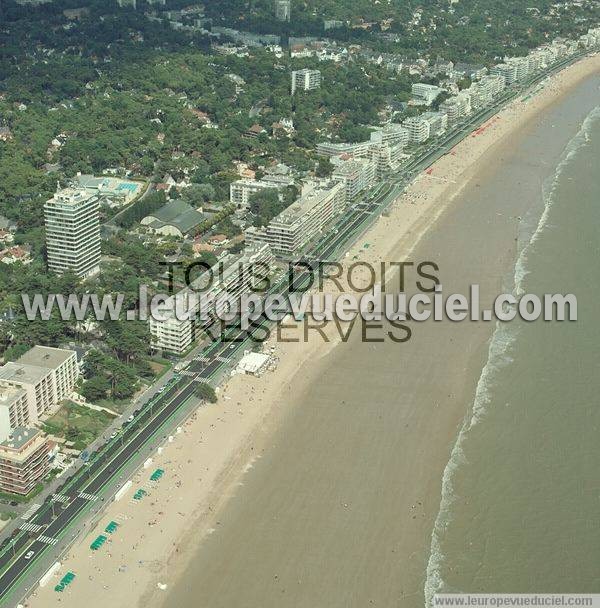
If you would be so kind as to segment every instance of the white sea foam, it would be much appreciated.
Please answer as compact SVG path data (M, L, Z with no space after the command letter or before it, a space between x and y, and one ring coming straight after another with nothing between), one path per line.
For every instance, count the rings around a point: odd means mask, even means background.
M442 567L444 563L444 556L441 546L441 540L451 520L455 498L453 487L453 480L456 470L468 462L462 446L470 430L483 419L490 403L494 381L498 371L505 367L512 361L511 348L519 334L516 324L497 323L488 351L488 358L477 384L475 396L470 417L466 418L460 431L443 474L440 507L432 533L430 554L427 567L424 590L426 607L432 606L434 594L440 592L457 592L461 590L448 588L442 577ZM515 266L513 288L514 294L524 294L524 281L528 274L528 255L548 223L557 183L565 167L589 140L589 132L594 121L600 120L600 107L596 107L587 116L578 132L565 148L555 172L543 188L544 209L538 223L527 244L521 251Z
M527 261L531 250L548 224L551 210L554 203L554 195L557 185L564 170L574 158L590 140L590 130L594 122L600 120L600 105L591 111L585 119L579 131L570 141L564 151L553 175L543 184L543 191L544 209L536 228L528 242L521 252L515 266L514 283L515 295L521 296L525 293L524 281L529 273Z

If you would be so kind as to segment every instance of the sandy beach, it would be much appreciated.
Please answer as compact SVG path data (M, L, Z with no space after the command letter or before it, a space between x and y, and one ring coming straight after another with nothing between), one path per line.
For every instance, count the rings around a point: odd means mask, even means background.
M27 606L44 608L56 604L75 607L164 605L221 607L420 606L433 522L439 508L441 478L458 429L471 402L493 328L492 324L423 323L407 345L364 343L354 337L342 345L333 326L327 327L328 343L315 331L307 341L283 342L275 336L269 341L279 362L276 370L259 378L234 375L220 389L218 403L199 409L156 454L151 465L135 475L132 488L120 501L111 504L92 528L71 548L54 580L28 598ZM466 293L469 283L480 283L483 298L499 292L516 257L518 225L545 174L542 166L529 184L526 163L538 161L521 150L518 157L510 157L518 141L539 126L540 118L587 78L600 71L600 55L584 59L535 87L535 95L513 102L419 177L345 256L346 263L429 259L440 264L445 291ZM523 181L523 198L502 199L497 185L510 174ZM91 552L89 545L111 520L121 524L101 550ZM59 595L52 588L68 569L78 576L72 585ZM133 491L143 486L149 494L139 501L132 500ZM165 469L158 483L147 480L155 468ZM201 585L203 596L188 596L190 586ZM559 143L547 152L549 164L559 153ZM496 173L506 158L504 177ZM289 338L299 335L291 328L284 333Z

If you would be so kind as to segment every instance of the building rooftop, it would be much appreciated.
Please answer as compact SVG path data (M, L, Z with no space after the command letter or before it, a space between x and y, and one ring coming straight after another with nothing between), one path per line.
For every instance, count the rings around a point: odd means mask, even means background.
M311 190L306 194L302 196L295 202L284 210L272 220L272 223L284 224L289 225L294 223L320 204L326 197L330 195L336 186L341 188L341 184L335 184L330 187L323 189L315 189Z
M31 365L25 365L14 362L9 362L0 368L0 380L4 380L19 383L36 384L50 373L49 369Z
M364 167L369 164L370 161L366 159L351 159L343 162L336 166L333 175L340 176L349 176L355 173L360 171Z
M75 206L86 202L93 198L97 198L97 194L76 188L66 188L59 191L50 199L46 203L46 205L50 205Z
M54 369L58 367L74 355L74 351L65 349L36 345L20 357L16 363L45 368Z
M11 385L0 383L0 407L4 406L9 407L13 403L27 393L24 389L15 387Z
M267 366L270 361L270 356L267 354L255 352L251 352L244 355L244 356L240 361L238 365L239 370L248 374L258 374Z
M159 228L166 225L172 225L184 234L190 231L204 221L205 216L201 213L182 200L175 200L168 203L147 217L156 220L148 224L154 228Z
M41 437L42 433L38 429L21 427L16 427L8 437L4 441L0 442L0 450L17 452L23 448L27 444L37 437Z

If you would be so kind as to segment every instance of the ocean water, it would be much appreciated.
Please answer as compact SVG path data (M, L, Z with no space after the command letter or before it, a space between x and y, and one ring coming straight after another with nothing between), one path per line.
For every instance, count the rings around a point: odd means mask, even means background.
M465 421L444 474L441 505L433 532L424 593L429 605L435 592L600 592L600 527L598 523L600 504L600 323L596 315L600 310L600 106L591 112L565 150L553 176L545 182L542 214L535 208L523 220L519 235L520 254L508 287L518 293L574 293L578 299L578 321L498 324L491 342L487 362L478 383L471 414Z

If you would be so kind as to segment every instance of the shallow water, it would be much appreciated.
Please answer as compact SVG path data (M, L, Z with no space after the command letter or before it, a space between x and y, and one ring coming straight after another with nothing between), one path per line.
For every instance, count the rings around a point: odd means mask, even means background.
M574 293L578 300L578 322L569 323L515 323L497 328L486 371L481 379L472 419L466 425L447 471L443 507L437 522L429 571L429 590L496 592L599 592L600 529L597 524L600 484L598 475L600 411L600 322L595 317L600 299L599 265L600 241L600 109L594 109L566 149L562 160L544 188L545 210L532 236L528 240L516 267L515 289L525 293Z

